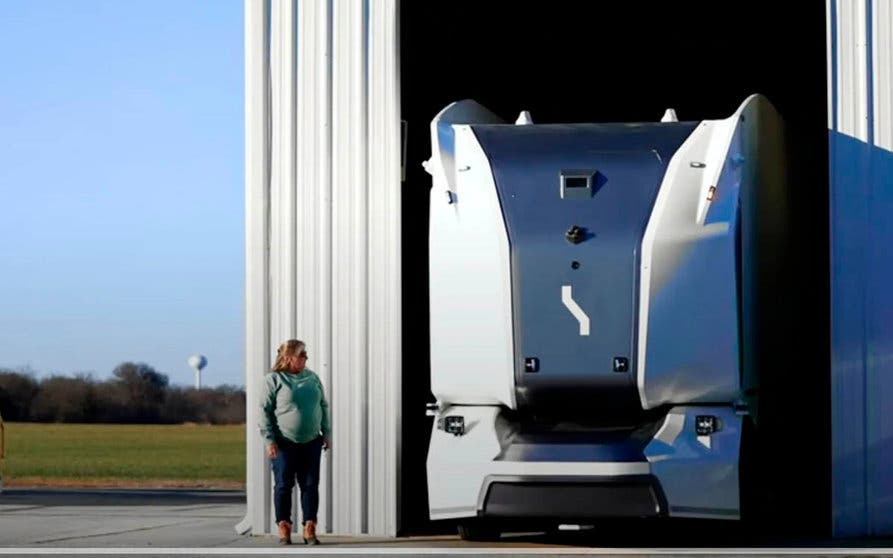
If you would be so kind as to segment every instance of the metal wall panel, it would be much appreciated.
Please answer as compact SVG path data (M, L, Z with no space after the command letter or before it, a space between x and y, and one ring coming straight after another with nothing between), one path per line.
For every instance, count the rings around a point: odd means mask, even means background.
M267 0L244 0L245 98L245 292L244 297L245 317L246 423L248 431L246 442L246 484L248 491L246 517L234 528L240 533L255 531L263 534L269 522L270 492L268 466L263 457L263 445L260 437L252 434L257 425L256 411L259 406L260 371L270 369L269 298L268 280L269 266L269 189L270 163L269 134L270 110L268 94L269 82L269 58L268 31L269 5Z
M279 342L293 336L308 343L309 367L321 375L331 406L334 448L323 458L319 520L324 533L394 535L398 527L399 434L401 361L400 185L397 0L245 0L246 84L246 384L248 399L248 513L236 530L262 535L273 531L269 466L257 430L259 383Z
M837 0L835 24L837 38L836 61L837 96L837 131L863 141L868 140L867 57L867 25L865 0Z
M888 151L893 151L893 0L872 0L872 43L873 89L873 133L875 145Z
M295 41L295 4L288 1L273 1L270 7L270 101L273 120L271 128L270 191L269 283L270 287L269 322L271 341L274 345L285 339L296 337L296 280L297 276L296 255L295 147L296 141L295 118L296 80ZM273 507L270 501L270 529L275 530L275 517ZM264 371L252 370L251 376L262 376ZM293 497L292 504L293 511L297 509L298 500Z
M333 510L333 528L335 532L365 533L366 460L367 446L366 426L367 410L366 386L367 308L367 255L365 236L367 228L366 125L365 38L363 20L363 3L356 0L333 0L332 152L336 154L332 170L332 349L332 380L331 389L333 437L339 443L339 456L333 462L332 497L341 509Z
M893 480L887 472L893 467L893 415L885 411L893 400L893 265L888 251L893 242L893 173L891 92L893 13L890 0L828 0L831 76L829 95L838 101L831 106L829 141L831 198L832 394L832 482L833 528L836 536L889 535L893 532Z
M368 533L394 534L400 522L398 505L401 477L400 437L397 430L401 424L401 365L402 359L401 314L402 310L401 247L401 195L400 110L398 5L397 0L369 0L369 43L368 112L368 223L369 277L368 326L369 330L367 359L369 416L367 427L369 448L367 469L370 480L367 495Z
M299 312L296 317L296 329L307 344L311 355L308 365L319 375L326 387L332 386L331 361L331 140L331 79L330 64L331 16L329 2L298 2L297 73L297 150L296 154L297 192L297 265L301 273L297 292ZM331 477L332 460L325 455L321 467L320 494L331 494ZM318 517L322 531L328 531L332 521L329 498L321 498Z

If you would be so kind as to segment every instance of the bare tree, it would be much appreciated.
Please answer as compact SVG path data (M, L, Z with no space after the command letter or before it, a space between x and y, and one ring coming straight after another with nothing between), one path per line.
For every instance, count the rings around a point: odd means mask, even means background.
M228 385L197 390L190 387L170 386L168 376L143 363L123 362L113 370L114 379L97 381L87 374L80 374L73 377L55 375L38 382L31 372L0 370L0 413L8 421L131 423L171 423L196 422L210 424L240 424L245 422L246 405L244 388Z
M30 409L33 401L39 390L39 386L31 371L0 370L0 412L7 421L22 421L30 419Z
M91 378L87 376L81 376L73 378L61 376L53 376L41 381L39 391L33 402L31 413L32 418L38 421L59 422L92 422L95 417L94 385Z
M156 371L150 365L143 363L126 362L118 365L112 373L124 387L128 397L128 417L135 422L159 422L169 381L167 376Z

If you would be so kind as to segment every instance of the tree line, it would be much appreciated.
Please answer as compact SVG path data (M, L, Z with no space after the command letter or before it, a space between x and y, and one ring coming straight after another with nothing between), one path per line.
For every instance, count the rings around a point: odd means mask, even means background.
M144 363L125 362L117 366L109 380L97 380L87 374L78 374L73 377L56 375L37 380L32 373L5 369L0 369L0 413L5 421L97 423L177 424L187 422L218 424L239 424L245 422L245 391L240 387L224 385L219 387L197 389L170 385L168 377Z

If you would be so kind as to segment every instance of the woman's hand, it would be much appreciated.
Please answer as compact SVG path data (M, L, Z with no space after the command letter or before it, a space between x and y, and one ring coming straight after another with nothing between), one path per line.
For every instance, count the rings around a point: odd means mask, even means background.
M331 448L331 442L329 437L327 436L323 436L322 447L323 450L327 450Z
M266 452L268 457L272 459L276 458L278 454L278 446L274 443L267 445Z

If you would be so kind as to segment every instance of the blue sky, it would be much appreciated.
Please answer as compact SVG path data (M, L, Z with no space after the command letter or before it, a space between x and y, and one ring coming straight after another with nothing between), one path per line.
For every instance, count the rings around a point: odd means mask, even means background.
M117 363L129 360L149 363L177 384L192 384L192 373L185 359L196 351L209 357L202 383L243 385L243 87L242 0L1 0L0 5L0 368L29 367L39 374L88 372L105 379Z

